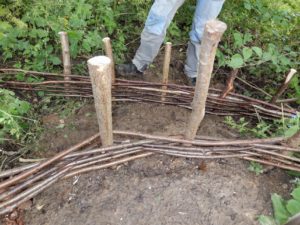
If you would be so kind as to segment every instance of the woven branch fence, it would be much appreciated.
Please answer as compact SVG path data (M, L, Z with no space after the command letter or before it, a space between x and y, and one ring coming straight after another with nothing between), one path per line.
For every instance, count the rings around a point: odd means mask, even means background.
M288 147L284 138L255 139L247 140L230 140L199 136L193 141L182 138L167 137L123 131L114 131L114 135L118 137L126 137L130 142L115 141L113 146L96 148L99 144L99 133L72 147L59 153L51 158L12 169L0 172L0 215L5 215L16 209L22 204L35 196L59 180L65 179L91 171L110 167L154 154L163 154L178 157L204 159L237 158L260 163L284 169L300 172L300 159L292 157L290 153L300 152L300 149ZM14 69L0 69L1 80L0 87L15 90L32 92L43 91L46 95L87 98L93 98L92 89L89 77L77 75L70 75L71 80L64 80L64 75ZM140 81L116 79L113 85L113 101L120 102L135 102L158 103L191 109L194 92L194 88L180 85L155 83ZM224 98L220 97L224 91L210 88L206 108L207 113L219 115L243 115L258 118L272 119L295 116L298 112L286 107L273 104L238 94L230 93ZM21 75L25 77L41 81L35 83L20 81L16 81L16 75Z
M91 83L89 77L77 75L70 75L71 81L65 81L63 74L46 73L33 71L28 71L16 69L0 69L0 74L2 78L0 81L0 88L5 88L13 90L18 90L31 92L44 91L46 95L55 96L75 97L88 98L93 98ZM120 102L137 102L160 103L191 109L191 104L194 94L194 88L192 87L181 85L156 83L141 81L117 79L113 86L113 101ZM285 117L289 118L296 115L296 110L285 107L283 104L280 106L256 99L247 96L234 93L230 93L224 98L220 98L224 90L210 88L206 106L206 112L210 114L221 115L241 115L258 118L269 119L276 119ZM36 80L43 80L39 82L34 82L15 81L18 74L21 74L28 78L33 78ZM68 85L66 89L66 84Z
M0 184L0 215L4 215L11 212L23 203L37 195L57 181L92 171L110 167L137 159L147 157L153 154L162 154L179 157L203 159L240 158L248 161L252 161L284 169L296 171L300 172L300 159L290 156L286 153L291 153L300 152L299 148L291 148L284 145L285 139L281 138L258 139L244 140L230 140L199 136L193 141L189 141L181 138L167 137L123 131L114 131L115 136L128 138L133 141L127 142L116 141L113 146L99 148L95 148L99 143L99 135L97 134L74 146L57 154L51 158L12 169L0 173L0 178L2 181Z

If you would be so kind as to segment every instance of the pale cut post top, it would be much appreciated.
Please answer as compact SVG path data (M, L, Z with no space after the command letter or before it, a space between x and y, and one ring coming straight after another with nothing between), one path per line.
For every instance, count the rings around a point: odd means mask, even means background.
M63 31L58 32L59 35L66 35L67 33Z
M290 71L286 79L286 81L290 81L293 77L296 72L297 74L297 70L296 70L292 68L291 70L290 68Z
M211 20L206 23L205 28L207 32L211 34L216 33L224 33L227 28L227 27L226 23L223 22L216 19L212 20Z
M104 43L105 42L111 41L110 40L110 38L108 37L106 37L102 39Z
M111 63L111 59L106 56L97 56L95 57L94 57L88 60L88 64L90 64L92 66L100 66L98 67L105 65L103 66L108 65Z

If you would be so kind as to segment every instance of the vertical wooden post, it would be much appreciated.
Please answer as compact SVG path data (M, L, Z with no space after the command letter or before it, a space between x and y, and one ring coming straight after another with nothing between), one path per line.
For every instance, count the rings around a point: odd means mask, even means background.
M187 129L185 133L185 138L191 140L195 138L198 129L200 124L204 117L205 113L205 107L211 76L213 69L214 61L217 48L219 42L223 34L227 28L226 24L220 21L216 20L211 20L206 23L203 37L201 42L200 53L197 78L194 96L192 104L192 111L188 122Z
M111 70L112 78L111 76L112 82L113 83L115 83L115 71L114 60L112 48L111 41L109 37L106 37L102 39L104 46L106 56L110 58L111 60Z
M169 72L171 56L172 43L168 42L167 42L165 46L165 54L164 58L163 73L162 81L163 87L162 85L162 90L167 90L167 86L166 86L168 83ZM161 101L164 102L165 100L166 93L164 92L162 92Z
M281 86L276 93L272 98L270 102L270 103L275 104L278 99L283 93L286 90L290 83L293 77L297 71L295 69L291 69L289 73L286 77L285 81Z
M64 80L66 81L70 81L71 80L69 76L70 74L71 76L71 61L70 57L69 42L68 37L66 32L61 31L61 32L57 33L61 36L60 37L62 49L62 56L63 62L64 72L63 72L65 76ZM65 84L66 87L70 85L66 84Z
M88 67L91 80L94 99L97 116L101 138L102 144L104 146L108 146L113 144L112 121L112 108L111 85L111 61L108 57L104 56L98 56L92 58L88 60Z

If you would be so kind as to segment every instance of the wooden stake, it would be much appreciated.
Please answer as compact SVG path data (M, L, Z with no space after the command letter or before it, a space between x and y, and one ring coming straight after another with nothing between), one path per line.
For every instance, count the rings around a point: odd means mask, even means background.
M88 64L89 72L91 80L94 99L97 116L102 144L105 147L113 144L112 121L112 108L111 85L111 61L108 57L104 56L98 56L88 60Z
M276 94L273 97L270 102L270 103L275 104L278 99L283 93L286 90L295 74L297 71L295 69L291 69L285 80L285 81L278 90Z
M167 86L166 86L168 83L169 70L170 66L171 56L172 44L171 42L167 42L165 46L165 53L164 60L163 71L162 84L165 84L162 86L162 90L167 90ZM165 101L166 92L162 92L161 101Z
M62 49L62 55L64 71L65 78L64 79L65 81L69 81L72 79L68 76L71 75L71 61L70 57L69 42L68 37L66 32L61 31L61 32L57 33L61 36L60 37ZM69 84L65 84L66 88L68 85Z
M109 37L106 37L102 39L104 46L106 56L110 58L111 62L111 75L112 83L115 83L115 71L114 60L112 48L111 41Z
M227 28L226 24L220 21L216 20L211 20L206 23L203 37L201 42L200 53L197 78L194 96L192 104L192 111L185 134L185 138L192 141L195 137L200 124L204 117L205 113L205 107L211 76L213 69L214 61L217 48L219 42L223 34Z

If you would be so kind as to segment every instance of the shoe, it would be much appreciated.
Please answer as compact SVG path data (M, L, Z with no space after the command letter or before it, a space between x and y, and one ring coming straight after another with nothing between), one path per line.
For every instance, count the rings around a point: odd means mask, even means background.
M143 72L139 71L136 66L132 63L128 64L124 64L116 65L116 71L118 75L125 76L142 76L143 74Z
M196 84L196 78L194 77L195 78L187 77L186 77L188 85L189 86L193 86L193 88Z

